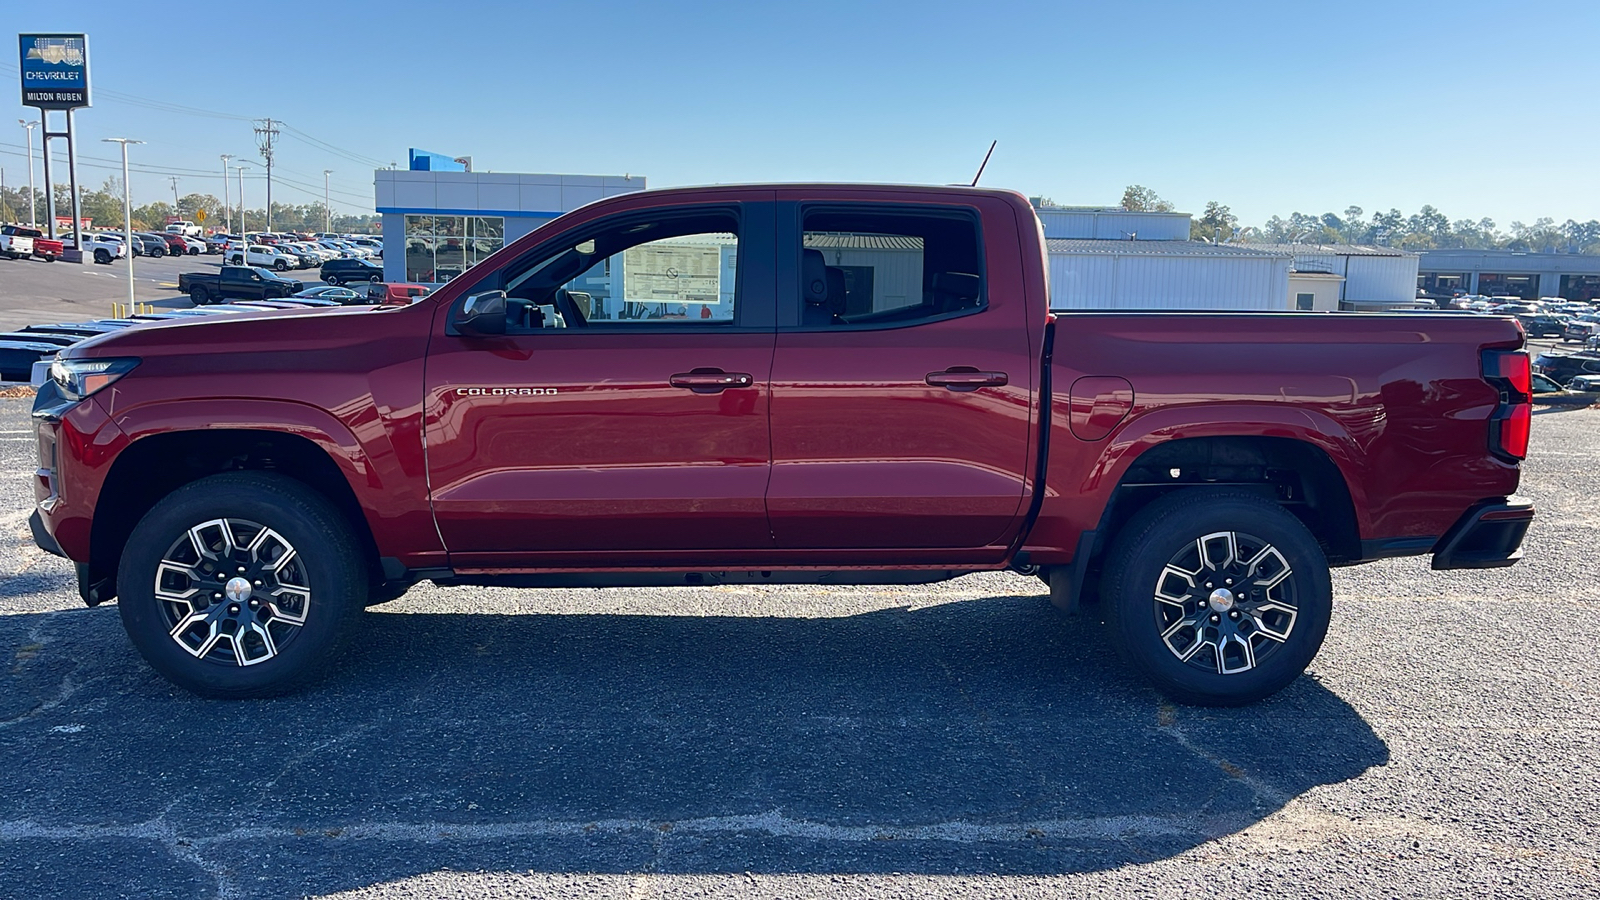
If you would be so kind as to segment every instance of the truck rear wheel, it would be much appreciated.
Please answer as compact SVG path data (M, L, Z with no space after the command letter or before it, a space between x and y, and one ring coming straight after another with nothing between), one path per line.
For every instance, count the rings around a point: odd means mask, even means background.
M109 264L112 260L109 252L103 249L95 249L93 252L93 257L96 263L101 264Z
M1106 615L1122 653L1159 691L1178 702L1207 706L1236 706L1255 702L1284 688L1302 673L1321 647L1331 616L1331 582L1327 561L1316 539L1294 515L1266 497L1240 489L1191 489L1170 494L1142 509L1120 532L1107 558L1102 591Z
M204 287L199 286L190 289L190 297L192 302L196 307L206 305L209 301L208 293Z
M125 547L118 572L119 609L126 632L145 659L168 680L203 697L232 698L270 696L296 689L320 674L366 605L367 579L357 540L341 514L322 496L288 477L260 472L230 472L191 482L164 498L141 519Z

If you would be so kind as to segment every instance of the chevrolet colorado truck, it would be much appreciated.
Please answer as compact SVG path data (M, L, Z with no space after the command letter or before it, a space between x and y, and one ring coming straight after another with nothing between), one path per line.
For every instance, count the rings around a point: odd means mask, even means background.
M926 583L990 569L1038 574L1063 609L1093 599L1127 660L1168 697L1199 704L1250 703L1291 683L1320 649L1331 615L1330 567L1429 553L1436 569L1513 564L1534 509L1514 496L1530 428L1530 368L1518 323L1499 317L1237 313L1048 312L1046 249L1039 221L1022 195L987 189L801 185L659 190L605 199L545 224L411 305L198 317L129 328L62 349L34 405L39 459L32 530L39 546L75 562L81 596L91 606L115 598L131 641L159 673L202 696L233 697L278 693L307 682L362 620L361 611L425 580L448 585L577 586Z

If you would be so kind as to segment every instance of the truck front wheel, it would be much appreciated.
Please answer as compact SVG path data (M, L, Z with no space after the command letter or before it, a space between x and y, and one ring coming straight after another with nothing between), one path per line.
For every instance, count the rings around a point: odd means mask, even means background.
M1162 693L1179 702L1207 706L1237 706L1254 702L1281 690L1299 676L1320 649L1331 617L1331 581L1327 561L1316 539L1294 515L1261 494L1229 489L1192 489L1175 492L1149 504L1128 522L1116 539L1106 561L1102 592L1108 620L1124 657Z
M119 611L127 633L146 660L170 681L203 697L228 698L271 696L298 688L321 673L366 605L367 581L358 542L341 514L322 496L289 477L260 472L230 472L186 484L160 501L141 519L125 547L118 572Z

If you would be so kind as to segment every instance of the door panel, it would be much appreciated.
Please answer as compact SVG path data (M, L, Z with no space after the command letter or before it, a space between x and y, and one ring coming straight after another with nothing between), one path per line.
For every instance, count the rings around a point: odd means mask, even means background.
M880 328L850 327L846 316L829 325L780 328L774 360L772 388L773 471L767 494L768 513L779 549L878 548L886 551L873 562L887 565L912 558L893 550L989 547L1011 539L1023 511L1033 432L1035 364L1016 254L1015 226L1008 210L1003 217L986 216L982 221L986 307L928 321ZM886 239L876 279L880 284L913 276L933 285L932 261L907 277L892 267L904 265L892 256L905 242ZM799 254L799 215L786 235L780 225L779 271L802 274L805 262L784 264L784 253ZM817 322L815 311L780 312L780 322ZM898 289L879 308L909 303ZM858 248L872 241L852 236L834 243ZM848 252L827 258L829 266L851 264Z
M771 547L763 500L769 467L768 394L773 334L586 334L568 328L560 332L483 340L436 336L428 367L428 459L436 514L443 539L452 554L606 550L610 551ZM749 384L707 394L669 385L673 375L709 367L749 376Z
M427 373L426 447L435 517L453 565L471 567L581 566L602 556L609 564L660 565L662 553L691 550L710 560L730 550L772 550L764 497L770 469L769 388L774 341L771 202L721 203L714 207L646 208L576 226L473 284L474 291L505 290L508 335L457 336L442 310L430 346ZM724 234L702 241L703 227Z

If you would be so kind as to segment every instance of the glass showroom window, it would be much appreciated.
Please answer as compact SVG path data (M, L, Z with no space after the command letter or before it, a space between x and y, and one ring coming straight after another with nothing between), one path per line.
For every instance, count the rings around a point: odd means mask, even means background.
M504 243L504 219L499 217L431 216L406 215L404 219L406 240L406 279L411 282L436 283L449 281L502 247Z

